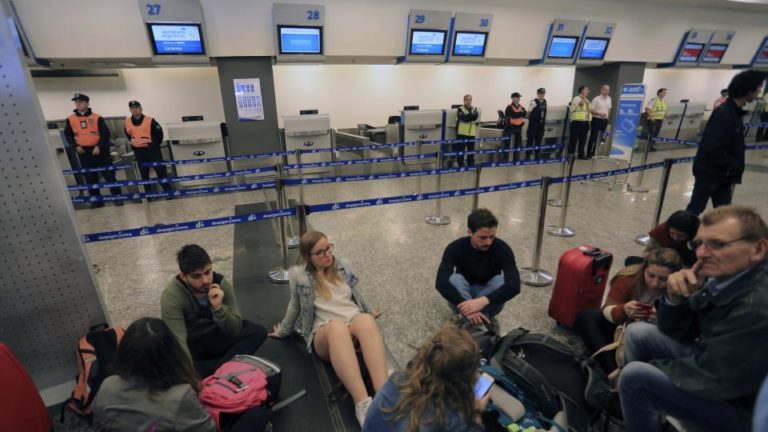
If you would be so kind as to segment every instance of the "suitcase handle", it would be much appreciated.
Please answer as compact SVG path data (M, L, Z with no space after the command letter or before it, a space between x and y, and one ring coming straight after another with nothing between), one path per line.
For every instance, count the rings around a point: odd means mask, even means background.
M583 254L587 256L595 257L599 257L602 253L602 251L598 248L594 248L594 249L587 251L582 251Z

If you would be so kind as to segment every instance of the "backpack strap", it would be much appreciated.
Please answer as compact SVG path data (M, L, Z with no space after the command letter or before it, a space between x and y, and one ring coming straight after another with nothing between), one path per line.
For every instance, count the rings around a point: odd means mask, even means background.
M271 411L275 412L281 409L302 397L307 393L305 389L303 389L298 392L286 398L272 406Z

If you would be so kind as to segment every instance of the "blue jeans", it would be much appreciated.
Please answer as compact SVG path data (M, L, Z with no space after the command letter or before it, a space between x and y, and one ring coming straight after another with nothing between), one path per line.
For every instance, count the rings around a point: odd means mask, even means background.
M500 288L505 282L502 274L493 277L485 285L470 285L464 276L458 273L455 273L448 279L451 284L459 293L464 300L469 300L488 295ZM503 308L503 303L501 304L489 304L481 311L485 314L490 317L496 316ZM457 307L449 302L449 305L454 313L459 313Z
M619 388L626 432L660 432L662 416L670 416L681 422L688 431L704 430L721 431L747 431L748 427L743 422L735 408L725 401L713 401L700 398L680 389L658 368L645 362L654 359L673 359L693 355L695 349L693 345L682 344L663 334L655 325L643 322L637 322L628 326L624 336L625 357L627 364L620 373Z

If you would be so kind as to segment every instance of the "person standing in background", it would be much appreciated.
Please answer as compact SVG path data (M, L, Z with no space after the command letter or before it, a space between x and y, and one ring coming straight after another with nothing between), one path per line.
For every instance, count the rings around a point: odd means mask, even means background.
M70 146L75 148L82 168L94 168L109 167L113 164L109 149L110 145L110 133L103 118L91 110L89 106L89 96L77 92L71 100L75 102L76 108L67 119L64 134ZM89 184L98 183L100 173L107 182L116 182L115 170L106 170L99 172L87 173L83 175L85 182ZM101 196L101 189L89 189L89 194L93 197ZM110 187L111 195L121 195L121 187ZM104 201L95 201L91 203L91 208L97 208L104 207ZM121 207L124 201L118 200L114 204Z
M760 142L768 138L768 91L762 96L762 111L760 117L760 121L763 125L758 128L756 138L756 142Z
M600 94L593 99L591 103L591 111L592 117L590 134L586 154L587 159L591 158L595 155L596 149L602 139L598 140L607 129L608 121L612 107L612 100L609 95L611 87L606 84L601 87Z
M475 151L475 142L473 141L476 137L477 131L477 123L479 115L476 107L472 106L472 96L468 94L463 97L464 104L457 108L458 113L457 136L457 140L465 140L465 142L457 143L454 147L454 152ZM456 160L459 167L465 167L465 159L464 155L457 155ZM475 162L474 155L471 154L466 156L467 165L473 166Z
M164 137L163 130L156 120L151 117L143 115L142 105L134 99L127 104L132 115L125 118L125 133L131 146L135 159L139 164L140 175L143 180L149 179L149 168L140 164L151 162L162 162L163 159L160 147ZM156 166L154 168L158 178L167 178L167 171L165 166ZM170 192L172 189L170 184L162 182L161 186L165 192ZM145 185L145 192L153 192L155 185ZM167 199L173 199L173 195L169 195Z
M657 92L657 96L651 99L646 106L645 110L647 115L648 134L648 144L650 147L649 151L654 151L656 150L654 146L655 140L658 136L667 112L667 103L663 100L667 93L667 88L660 88Z
M728 97L728 89L722 89L720 93L720 97L715 100L713 104L713 111L718 107L724 103L725 103Z
M591 108L590 103L587 97L589 94L590 90L587 86L581 85L578 90L578 94L573 99L569 107L570 111L570 122L569 139L567 151L567 155L575 155L578 142L578 159L586 159L585 154L585 147L591 114Z
M537 97L532 100L528 106L528 116L529 122L527 132L527 141L526 145L535 147L542 146L547 113L547 102L545 98L546 91L544 87L537 90ZM534 158L538 159L540 155L540 150L534 150Z
M526 115L526 110L520 103L521 93L515 92L511 94L512 102L506 107L505 114L506 123L502 135L504 137L510 137L504 140L504 148L511 149L520 148L522 145L522 130ZM508 155L508 160L520 160L519 151Z

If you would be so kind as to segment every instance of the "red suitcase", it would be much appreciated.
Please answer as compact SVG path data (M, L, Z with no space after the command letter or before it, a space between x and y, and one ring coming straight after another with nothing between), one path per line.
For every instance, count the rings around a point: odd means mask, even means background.
M591 246L585 245L580 247L570 249L561 256L559 261L556 278L547 313L560 324L571 329L577 312L586 309L600 309L606 284L614 256L609 252Z
M0 398L0 431L49 432L53 430L53 425L47 410L35 385L25 369L6 345L0 343Z

